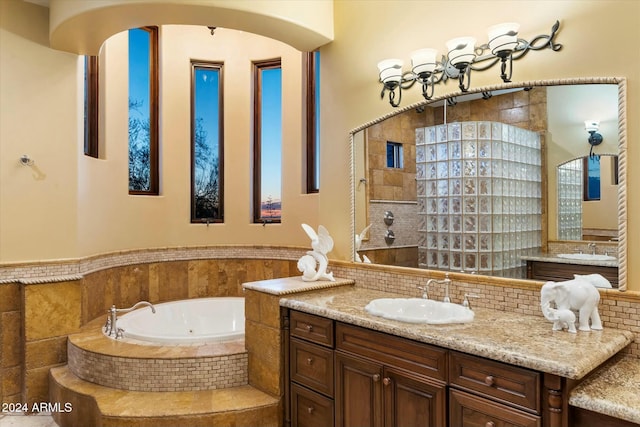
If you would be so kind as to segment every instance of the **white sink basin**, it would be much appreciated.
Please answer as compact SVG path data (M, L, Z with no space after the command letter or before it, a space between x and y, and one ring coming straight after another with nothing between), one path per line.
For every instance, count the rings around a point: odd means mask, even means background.
M370 301L365 308L368 313L388 319L411 323L441 324L464 323L471 322L474 318L474 312L468 308L458 304L442 302L419 298L383 298Z
M612 256L605 255L599 254L586 254L576 253L574 254L558 254L557 256L561 258L570 259L580 260L601 261L613 261L617 259Z

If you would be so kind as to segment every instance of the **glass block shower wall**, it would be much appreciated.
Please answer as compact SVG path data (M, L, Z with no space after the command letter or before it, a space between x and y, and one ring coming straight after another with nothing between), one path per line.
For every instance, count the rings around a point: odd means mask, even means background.
M559 240L582 240L582 181L583 177L582 166L583 168L582 159L576 159L557 166L558 210L558 236Z
M536 253L541 248L541 162L540 139L537 133L510 125L494 122L481 121L450 123L416 130L416 168L419 226L419 267L510 277L525 278L525 268L520 256Z

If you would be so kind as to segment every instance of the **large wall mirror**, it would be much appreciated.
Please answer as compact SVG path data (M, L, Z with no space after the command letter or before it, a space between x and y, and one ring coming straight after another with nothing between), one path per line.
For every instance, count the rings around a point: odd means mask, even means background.
M507 84L449 95L403 107L353 130L351 134L354 261L359 262L522 279L542 279L532 274L534 262L544 261L565 271L583 272L586 264L596 272L601 267L616 275L610 277L614 288L626 291L626 177L625 80L621 78L592 78ZM584 122L597 122L602 141L596 145ZM558 277L547 276L543 279L566 280L560 272Z

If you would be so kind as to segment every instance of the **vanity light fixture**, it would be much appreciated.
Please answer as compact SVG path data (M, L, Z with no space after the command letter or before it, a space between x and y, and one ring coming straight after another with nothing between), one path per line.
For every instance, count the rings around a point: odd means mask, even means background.
M457 79L461 92L468 92L470 85L471 71L483 71L492 67L497 63L501 64L500 76L503 82L510 82L512 75L512 62L522 57L531 50L540 50L548 48L558 52L563 46L553 41L559 28L559 21L555 22L549 35L539 35L528 41L517 38L520 25L516 23L505 23L492 26L488 30L488 42L476 47L476 39L472 37L458 37L446 42L447 54L438 59L437 49L429 48L420 49L411 53L411 70L406 72L401 71L404 64L402 59L386 59L378 63L380 81L383 85L381 99L388 90L389 103L395 108L401 104L402 90L410 88L417 82L422 86L422 94L427 101L433 98L435 84L445 83L449 79Z
M591 147L589 156L592 157L594 156L593 151L593 147L598 145L603 142L603 136L598 132L599 128L599 121L592 120L588 120L584 122L585 124L585 129L589 134L588 141Z

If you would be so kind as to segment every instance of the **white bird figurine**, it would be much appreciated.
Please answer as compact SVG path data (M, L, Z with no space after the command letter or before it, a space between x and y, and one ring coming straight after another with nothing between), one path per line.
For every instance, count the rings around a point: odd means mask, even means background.
M366 255L363 255L363 260L358 253L359 250L368 230L370 229L371 225L370 223L368 226L364 228L360 234L355 236L355 258L356 262L361 262L370 263L370 261Z
M324 226L320 225L317 234L313 228L306 224L302 224L302 227L311 240L311 245L314 251L307 251L307 255L300 258L297 265L299 271L303 272L302 281L309 281L326 280L335 281L332 273L327 273L328 261L326 254L332 250L334 244L333 240ZM315 269L316 266L312 259L318 262L318 270Z

